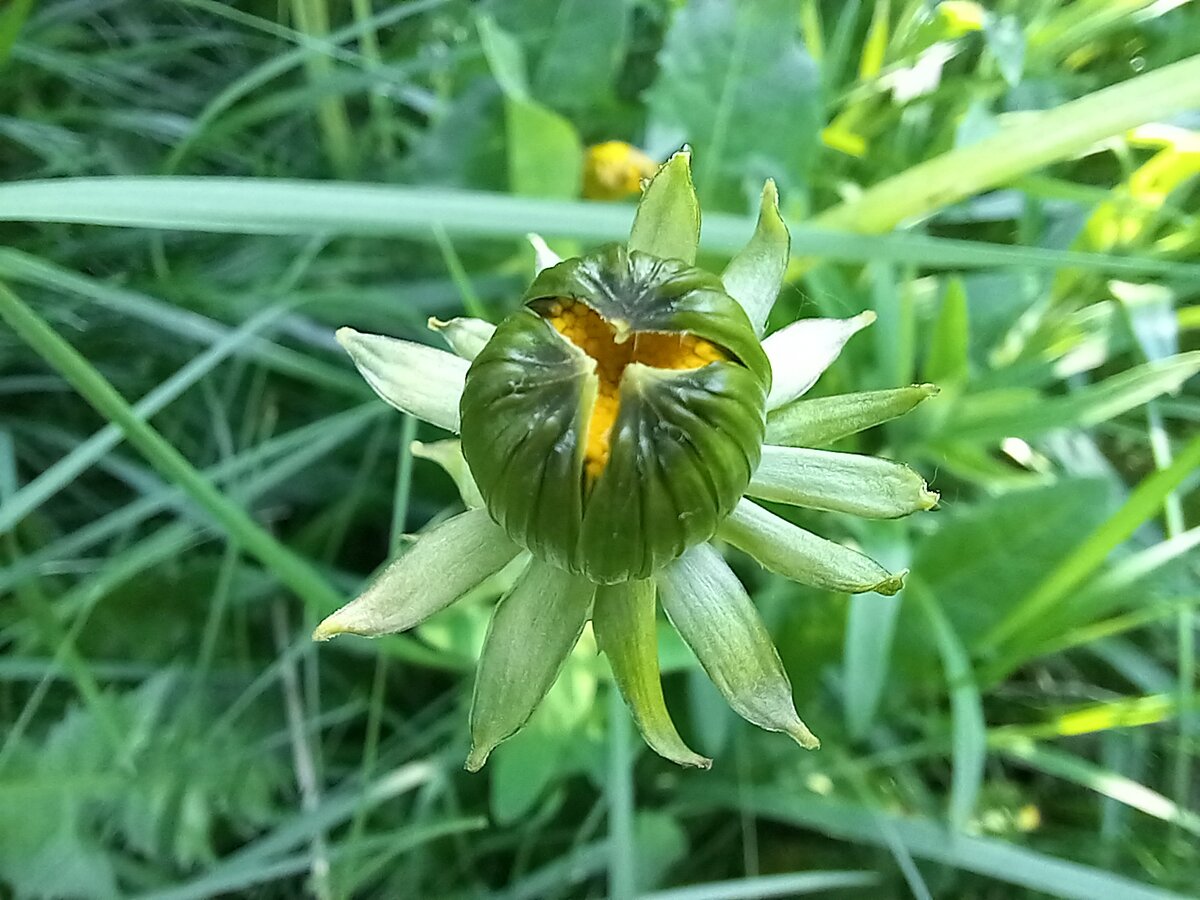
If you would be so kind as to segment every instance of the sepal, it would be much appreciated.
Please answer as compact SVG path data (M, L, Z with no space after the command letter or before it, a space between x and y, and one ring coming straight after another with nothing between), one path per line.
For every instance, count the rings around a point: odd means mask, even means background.
M726 291L743 306L758 336L763 333L771 309L779 295L787 268L790 249L790 235L779 211L778 194L774 181L768 179L764 186L756 229L750 241L730 262L721 277Z
M676 153L661 167L648 184L638 206L628 243L629 248L658 258L679 260L690 265L695 261L700 231L700 209L691 177L690 161L691 151L685 147Z

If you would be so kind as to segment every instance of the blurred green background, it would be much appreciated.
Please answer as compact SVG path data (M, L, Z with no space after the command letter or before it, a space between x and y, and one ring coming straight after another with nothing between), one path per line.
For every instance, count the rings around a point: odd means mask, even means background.
M1195 895L1200 876L1195 605L1200 597L1200 384L1200 55L1200 9L1180 0L952 2L833 0L350 0L6 0L0 6L0 359L0 897L653 897L662 900L777 896L1154 898ZM943 391L911 415L837 445L908 461L943 495L939 510L890 524L801 512L796 520L913 574L901 596L834 596L781 581L731 553L779 643L801 713L825 743L812 754L734 718L673 634L661 637L668 702L690 744L718 760L711 772L680 771L642 747L586 640L526 732L502 746L479 776L462 771L473 664L499 583L402 637L314 646L308 632L413 533L458 508L452 479L409 445L444 438L376 401L332 340L338 324L431 342L428 316L505 316L532 272L531 230L564 254L625 235L632 200L596 200L596 178L637 183L638 157L608 141L627 142L657 161L690 142L706 221L704 261L716 267L748 234L763 177L779 181L797 260L772 322L874 309L880 321L851 343L814 395L936 381Z

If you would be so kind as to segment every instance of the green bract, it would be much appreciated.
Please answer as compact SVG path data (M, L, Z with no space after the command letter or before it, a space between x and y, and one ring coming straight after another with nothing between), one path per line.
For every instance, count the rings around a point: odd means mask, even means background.
M742 496L759 461L765 426L765 401L770 385L770 366L746 313L724 290L719 277L674 260L666 260L611 245L592 255L563 262L540 273L525 296L526 306L505 320L475 359L468 373L460 407L463 452L491 514L514 541L545 561L605 584L646 577L690 547L711 537ZM634 333L688 334L708 340L731 356L694 369L664 369L633 363L623 369L608 461L592 485L583 473L586 433L597 394L597 362L560 333L537 311L543 300L581 301L631 340Z
M786 733L806 748L819 745L795 710L787 674L751 599L709 538L718 537L785 578L835 592L896 594L904 579L857 550L819 536L748 498L855 516L890 518L929 508L938 500L918 474L896 462L818 448L904 413L936 392L928 385L809 400L801 399L854 335L875 320L870 310L848 319L798 320L762 338L788 265L789 238L773 183L766 183L755 234L720 276L694 267L700 219L686 151L674 155L650 182L639 204L627 246L611 246L562 262L537 238L539 273L517 309L498 326L476 319L430 320L454 352L343 328L337 336L371 386L389 405L462 437L414 448L414 454L435 461L454 477L467 510L436 525L378 575L359 597L323 621L313 636L322 640L344 633L375 635L411 628L503 571L514 571L484 639L472 704L469 769L480 768L497 745L520 729L556 679L588 622L645 740L657 752L681 765L707 767L711 762L688 747L670 719L661 686L657 655L659 606L735 712L764 729Z

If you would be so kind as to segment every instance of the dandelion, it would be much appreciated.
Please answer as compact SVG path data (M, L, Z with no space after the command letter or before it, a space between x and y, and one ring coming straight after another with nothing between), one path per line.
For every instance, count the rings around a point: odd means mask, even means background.
M938 498L915 472L892 461L811 448L902 414L934 392L930 385L801 400L853 335L875 319L869 311L849 319L802 319L759 341L788 264L789 239L772 182L766 183L756 233L719 277L694 266L700 222L686 151L679 152L655 175L639 204L629 242L566 261L547 260L516 311L496 327L475 319L433 322L455 352L342 328L338 337L376 393L396 408L460 435L461 452L445 465L456 473L469 509L427 531L352 602L322 622L313 636L321 641L346 632L371 636L411 629L522 556L523 572L495 608L480 658L472 707L469 770L480 769L495 746L518 731L552 685L588 621L646 742L661 755L684 765L707 767L711 762L688 748L671 722L662 693L655 638L657 602L733 709L756 726L788 734L806 748L819 744L795 711L790 684L771 639L745 589L711 541L725 541L789 579L834 591L896 593L904 580L856 550L828 541L767 510L756 499L884 519L931 508Z
M589 147L585 157L583 175L583 197L596 200L618 200L638 193L644 180L653 176L658 168L654 160L636 147L623 141L606 141Z

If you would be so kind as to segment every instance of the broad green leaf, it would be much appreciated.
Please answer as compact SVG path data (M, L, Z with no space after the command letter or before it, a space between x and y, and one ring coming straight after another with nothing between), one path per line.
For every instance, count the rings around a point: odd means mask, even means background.
M579 196L583 164L583 147L574 126L560 115L537 103L509 97L506 104L506 117L508 136L509 184L511 192L519 196L573 198Z
M657 574L661 601L668 618L694 652L710 678L735 711L746 720L766 730L785 732L808 750L819 747L819 742L798 717L793 702L790 684L769 634L743 586L718 553L708 544L698 544Z
M631 0L569 0L555 6L551 31L537 61L532 67L534 92L538 99L556 109L569 110L587 109L613 95L614 83L628 47L632 6ZM538 30L544 32L548 23L542 20L537 25Z
M790 243L787 227L780 216L778 192L773 180L768 179L763 189L759 215L754 234L749 242L730 262L720 277L728 294L741 304L758 334L763 334L770 311L779 294L787 267Z
M659 170L651 180L638 204L628 242L628 248L666 259L678 259L689 264L694 263L700 232L700 209L692 182L690 166L691 151L686 148L674 154Z
M659 666L654 581L647 579L614 585L602 585L597 590L593 614L593 627L599 649L608 657L616 682L645 740L655 752L682 765L709 769L711 760L698 755L684 744L671 720L663 697Z
M922 402L938 393L938 388L930 383L895 389L842 394L818 398L798 400L772 411L768 416L766 443L792 447L820 447L830 445L843 438L906 414Z
M506 825L516 823L529 816L550 786L563 777L570 759L564 739L570 740L571 734L554 734L536 727L538 715L536 711L530 725L496 748L491 757L490 804L492 815L497 824Z
M907 466L876 457L803 448L794 448L764 445L760 462L746 491L747 496L815 509L842 512L872 518L895 518L930 509L937 503L938 495L928 490L923 478Z
M325 640L346 633L373 637L403 631L413 627L459 598L501 569L517 556L519 549L492 520L485 509L471 509L438 525L418 539L413 546L386 567L356 599L322 621L313 634L314 640Z
M506 96L494 80L479 78L465 86L453 96L440 103L437 111L424 129L413 135L403 170L408 179L421 185L423 189L471 189L499 194L508 187L507 142L498 138L505 127ZM426 222L425 237L429 236L428 222L438 221L442 217L432 216ZM457 237L456 231L446 223L451 236Z
M526 62L520 43L496 24L488 14L478 14L477 25L483 49L493 75L505 96L505 114L510 192L520 196L573 198L578 196L582 177L583 147L573 125L561 116L535 100L530 94Z
M583 630L590 612L595 586L580 577L534 560L494 611L480 659L471 709L471 749L466 764L468 771L479 771L493 749L521 728L553 684Z
M532 93L535 98L557 109L574 111L603 104L611 99L617 68L624 60L628 38L628 18L632 12L629 0L567 0L485 0L479 4L502 30L518 43L525 59Z
M972 504L950 505L938 517L939 527L918 543L912 567L932 596L938 597L954 631L968 647L976 647L982 635L999 623L1020 600L1034 589L1041 575L1069 555L1087 532L1104 520L1114 506L1112 491L1104 480L1064 478L1052 484L1008 491ZM906 649L896 655L894 666L908 675L928 679L938 678L938 662L923 617L905 614L899 618L896 645Z
M1165 498L1200 467L1200 437L1196 437L1184 446L1168 468L1158 470L1144 479L1114 514L1092 531L1069 555L1048 571L1035 588L1018 603L1013 610L984 637L983 647L995 652L1002 643L1013 640L1025 629L1038 621L1066 594L1102 565L1112 551L1127 539L1148 520L1159 513Z
M694 0L676 10L658 58L658 74L647 95L651 134L678 143L688 142L696 151L698 189L709 204L740 206L745 202L747 182L755 187L767 176L776 177L787 187L801 179L817 147L821 112L817 69L801 45L793 25L782 25L795 15L794 5L786 0L758 0L752 3L730 3L723 0Z
M476 15L476 23L482 48L493 77L510 100L525 101L530 100L525 60L521 45L514 37L498 26L494 19L485 13Z
M852 549L820 537L799 527L747 500L742 500L718 530L721 537L748 554L769 570L801 583L830 590L853 593L876 592L887 595L896 593L902 586L905 572L892 574L870 558Z

